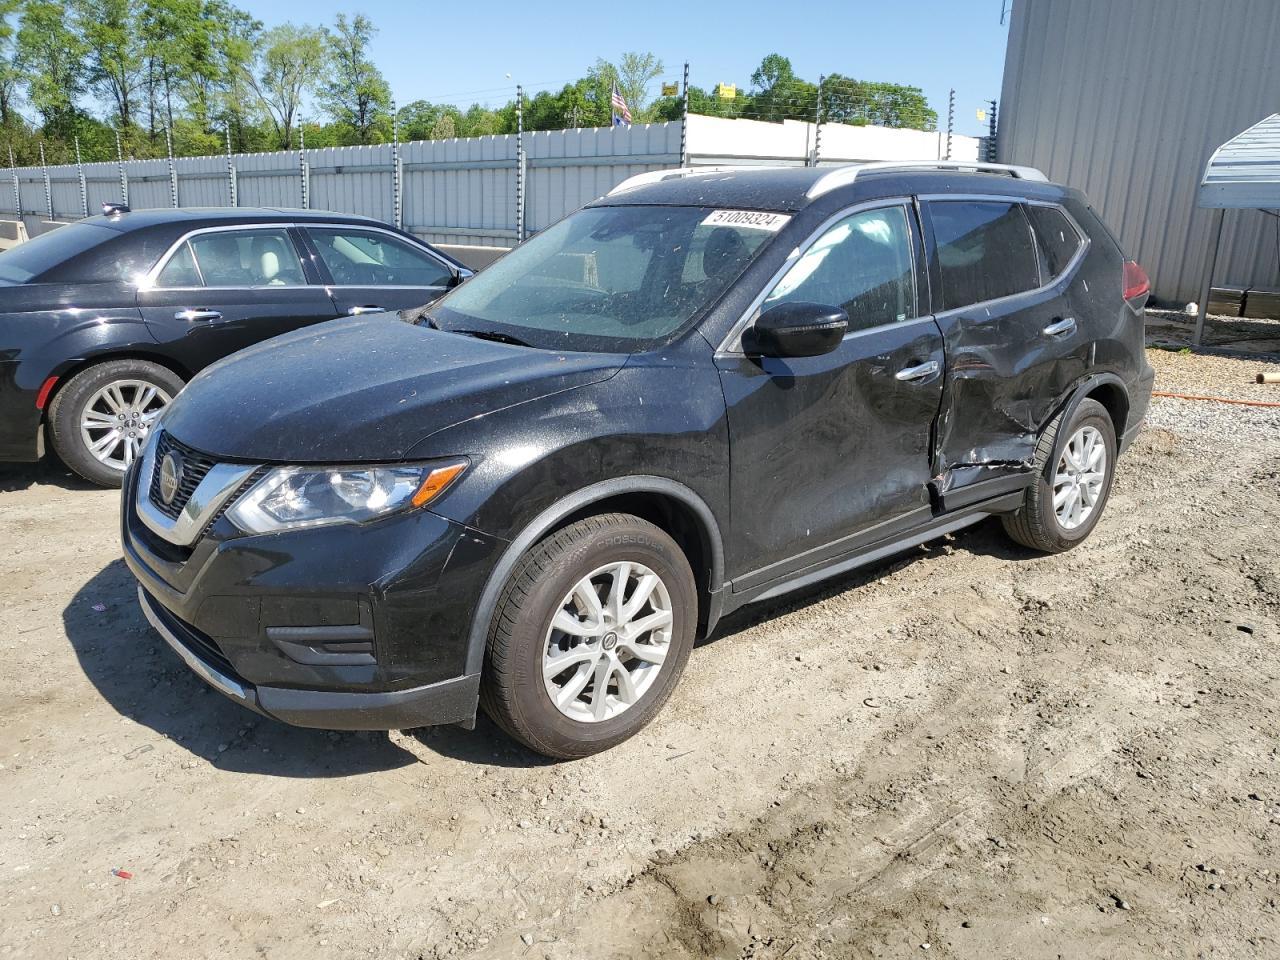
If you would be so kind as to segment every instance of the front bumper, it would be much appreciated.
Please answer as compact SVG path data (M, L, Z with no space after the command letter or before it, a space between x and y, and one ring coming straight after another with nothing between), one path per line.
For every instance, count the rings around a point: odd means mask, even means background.
M177 548L157 538L138 516L135 500L139 469L128 473L123 490L122 537L125 561L139 581L139 601L149 621L190 668L221 693L249 709L295 725L333 729L394 729L474 720L480 676L466 673L467 645L474 609L503 543L421 509L368 524L315 528L261 536L245 536L220 517L191 549Z
M217 691L253 712L298 726L348 730L388 730L440 724L470 723L475 717L480 675L461 677L419 687L383 692L349 692L256 686L238 677L225 663L219 663L187 625L181 623L138 586L139 603L148 621L189 668Z

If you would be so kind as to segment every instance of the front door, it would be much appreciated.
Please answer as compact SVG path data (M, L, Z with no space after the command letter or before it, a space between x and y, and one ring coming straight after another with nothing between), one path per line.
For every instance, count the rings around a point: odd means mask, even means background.
M424 305L442 296L453 283L454 269L428 251L388 232L351 226L315 227L303 227L332 283L328 289L338 314L356 315L370 312L401 310Z
M930 516L928 491L930 431L939 407L944 361L941 336L931 317L918 314L921 245L911 204L900 201L860 209L825 226L763 301L761 311L783 301L808 301L843 307L849 316L849 331L834 353L799 359L758 358L726 351L717 360L727 405L730 437L732 530L728 552L734 590L750 589L851 552Z
M172 253L151 284L138 290L138 306L155 338L170 345L170 353L193 372L240 349L306 325L333 319L336 314L332 301L322 286L307 283L296 249L285 227L216 230L194 234Z

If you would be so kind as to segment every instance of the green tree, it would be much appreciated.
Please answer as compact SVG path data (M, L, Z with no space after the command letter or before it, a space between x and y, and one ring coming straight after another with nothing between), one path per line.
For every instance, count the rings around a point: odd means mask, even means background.
M889 127L934 130L937 124L937 114L929 106L920 88L884 82L868 82L856 80L837 73L827 77L823 85L823 116L826 121L855 124L869 124Z
M22 9L20 25L16 33L17 65L26 82L29 101L42 119L46 128L62 136L73 130L78 98L84 91L86 47L82 36L75 31L66 4L52 0L27 0Z
M121 128L126 130L134 124L135 95L144 83L143 46L137 19L137 4L132 0L73 0L73 26L83 38L87 54L86 79L91 90L113 105L115 118Z
M775 52L766 56L751 77L752 90L742 106L742 114L751 118L778 122L788 119L809 120L814 119L817 97L817 86L797 77L790 59Z
M312 89L324 71L327 53L325 35L319 28L286 23L267 31L263 36L256 68L247 74L255 93L265 108L276 133L277 146L284 149L292 148L294 127L304 94Z
M15 39L16 31L13 24L13 19L20 6L20 0L0 0L0 128L11 130L16 127L18 122L17 105L18 89L20 74L17 64L17 53Z
M392 98L389 85L368 54L368 46L377 29L362 13L349 18L339 13L332 32L326 34L329 53L329 76L318 90L320 103L336 121L351 128L356 143L369 143L376 125L388 116Z

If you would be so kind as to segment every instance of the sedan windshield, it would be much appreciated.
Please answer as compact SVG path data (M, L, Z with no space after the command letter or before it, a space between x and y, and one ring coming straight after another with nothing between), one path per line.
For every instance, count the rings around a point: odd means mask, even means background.
M508 341L554 350L634 352L671 338L721 295L787 219L785 215L693 207L647 206L609 206L583 209L523 244L432 307L433 320L442 329L478 335L504 335Z

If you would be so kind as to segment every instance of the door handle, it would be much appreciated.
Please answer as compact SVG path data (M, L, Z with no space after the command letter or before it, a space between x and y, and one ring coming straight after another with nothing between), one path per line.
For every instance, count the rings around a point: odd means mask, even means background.
M938 374L940 370L940 363L934 359L918 365L906 367L898 371L895 375L896 380L907 382L924 380Z
M369 313L384 312L384 308L374 305L361 305L348 308L347 314L351 316L357 316Z
M1069 334L1075 331L1077 325L1074 317L1066 317L1054 321L1043 329L1043 334L1047 336L1061 336Z
M185 321L212 321L221 319L222 313L213 310L188 308L176 312L174 316L176 320Z

